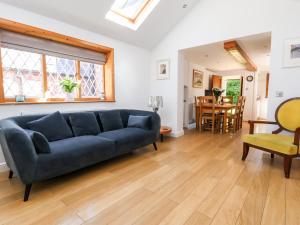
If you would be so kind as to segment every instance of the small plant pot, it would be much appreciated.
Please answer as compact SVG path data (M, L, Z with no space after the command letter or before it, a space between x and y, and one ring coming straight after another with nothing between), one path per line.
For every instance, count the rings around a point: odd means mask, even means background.
M65 93L65 101L67 102L71 102L75 100L74 93Z

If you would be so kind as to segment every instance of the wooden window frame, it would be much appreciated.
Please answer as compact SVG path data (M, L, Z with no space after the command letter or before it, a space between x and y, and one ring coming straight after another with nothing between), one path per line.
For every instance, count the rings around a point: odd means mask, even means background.
M113 10L110 11L118 15L119 16L124 18L130 22L130 23L135 24L139 17L150 4L153 0L145 0L145 1L142 6L137 12L134 18L132 18L128 17L121 13L117 11Z
M16 103L15 99L5 98L4 94L3 79L3 72L1 52L1 47L0 50L0 104L38 104L61 103L73 103L96 102L115 102L115 92L114 59L114 49L112 48L100 45L64 35L50 31L16 22L0 18L0 29L6 30L27 35L35 37L49 40L69 45L86 49L105 54L106 56L106 62L103 66L103 87L105 98L104 99L96 98L82 98L80 89L78 92L78 96L76 96L75 101L69 102L64 101L64 99L60 98L52 98L45 100L46 99L30 98L26 99L26 101L21 103ZM43 83L44 97L47 90L46 55L42 54L42 67ZM80 62L76 59L76 76L79 81L81 79L80 72Z

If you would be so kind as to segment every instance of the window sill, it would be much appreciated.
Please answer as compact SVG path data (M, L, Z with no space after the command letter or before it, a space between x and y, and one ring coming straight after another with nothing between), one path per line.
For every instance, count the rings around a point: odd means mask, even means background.
M0 102L0 106L3 105L23 105L40 104L66 104L83 103L112 103L116 101L114 100L85 100L87 101L81 100L77 100L73 101L44 101L26 102Z

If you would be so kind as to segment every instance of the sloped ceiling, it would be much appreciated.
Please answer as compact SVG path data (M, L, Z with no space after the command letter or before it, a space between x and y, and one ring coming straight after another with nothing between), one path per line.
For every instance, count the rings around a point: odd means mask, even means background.
M83 1L77 0L52 0L48 1L38 0L0 0L1 2L26 10L51 18L62 21L69 24L98 33L145 48L150 49L154 47L188 12L199 0L161 0L157 7L153 11L150 15L137 31L133 31L105 19L106 14L110 8L114 1L115 0L87 0ZM183 8L183 4L188 4L187 8Z

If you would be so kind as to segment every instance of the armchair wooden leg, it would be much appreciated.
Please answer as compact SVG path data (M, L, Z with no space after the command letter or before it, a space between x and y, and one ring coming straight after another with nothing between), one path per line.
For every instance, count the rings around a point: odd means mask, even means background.
M243 143L243 151L242 160L245 161L248 155L249 151L249 145L245 143Z
M287 156L285 157L284 158L284 169L285 177L288 178L290 177L290 171L292 163L292 157Z
M153 145L156 152L158 149L156 143L154 141Z
M24 198L24 202L28 201L31 189L32 185L33 184L29 184L27 185L26 185L25 189Z
M13 176L13 171L11 169L9 172L9 178L10 180Z

